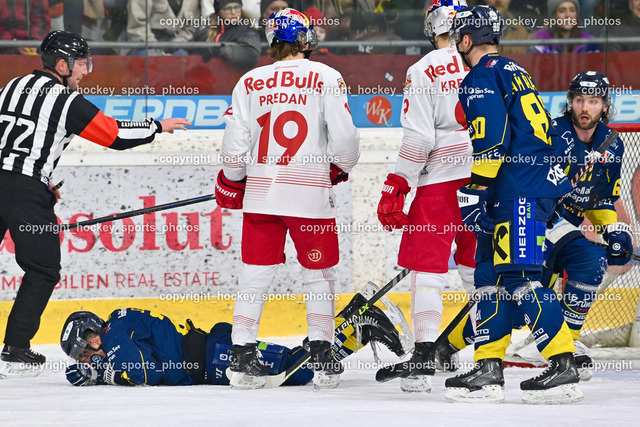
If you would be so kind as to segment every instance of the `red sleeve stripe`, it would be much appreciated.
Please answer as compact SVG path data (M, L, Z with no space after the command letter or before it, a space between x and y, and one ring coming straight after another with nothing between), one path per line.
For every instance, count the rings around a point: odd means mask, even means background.
M102 111L99 111L91 121L79 135L81 137L108 148L116 139L118 137L119 131L118 125L115 119L104 115Z

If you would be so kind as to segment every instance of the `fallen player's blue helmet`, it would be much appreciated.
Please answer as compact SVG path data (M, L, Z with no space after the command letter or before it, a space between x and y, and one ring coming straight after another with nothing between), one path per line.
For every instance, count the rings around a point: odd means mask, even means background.
M88 345L88 341L84 338L88 330L98 334L103 327L105 322L98 316L91 312L83 311L73 313L68 317L63 326L60 343L63 351L70 357L75 360L79 361L84 351Z

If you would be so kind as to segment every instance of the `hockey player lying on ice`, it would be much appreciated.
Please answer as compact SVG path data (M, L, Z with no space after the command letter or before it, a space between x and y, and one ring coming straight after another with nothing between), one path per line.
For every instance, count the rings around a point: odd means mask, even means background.
M67 381L76 386L103 384L120 385L187 385L202 384L229 385L226 371L234 351L231 342L231 325L227 323L216 323L208 334L202 330L194 327L189 319L184 326L156 312L132 308L126 308L113 311L106 322L92 312L73 312L62 326L61 347L66 354L78 362L69 366L66 371ZM401 337L393 323L382 309L375 306L368 308L365 315L356 317L352 325L336 336L333 344L335 360L341 360L371 342L379 342L386 346L398 356L405 354ZM263 362L269 367L269 374L274 375L284 371L307 352L300 345L292 349L282 346L258 341L257 345ZM283 384L288 385L305 385L313 378L313 371L304 365ZM345 309L364 302L362 295L358 293ZM343 323L339 313L336 323Z

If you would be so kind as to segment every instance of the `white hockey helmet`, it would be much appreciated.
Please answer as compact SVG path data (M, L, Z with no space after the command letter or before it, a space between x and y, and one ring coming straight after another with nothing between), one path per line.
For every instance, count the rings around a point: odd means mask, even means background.
M467 6L466 0L433 0L430 5L425 15L424 26L424 33L433 45L437 48L435 41L435 36L448 33L451 27L454 16L458 10Z

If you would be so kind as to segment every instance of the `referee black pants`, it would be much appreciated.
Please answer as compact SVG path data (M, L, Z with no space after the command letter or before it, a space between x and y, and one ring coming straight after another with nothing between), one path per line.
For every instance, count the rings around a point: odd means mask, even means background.
M15 245L15 256L18 264L25 274L24 275L8 319L4 341L8 345L24 348L30 347L30 342L39 328L41 316L55 287L60 279L61 257L59 235L57 228L57 220L53 209L55 197L45 184L34 178L17 173L0 170L0 242L8 228Z

